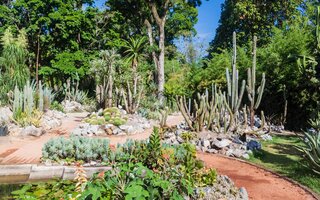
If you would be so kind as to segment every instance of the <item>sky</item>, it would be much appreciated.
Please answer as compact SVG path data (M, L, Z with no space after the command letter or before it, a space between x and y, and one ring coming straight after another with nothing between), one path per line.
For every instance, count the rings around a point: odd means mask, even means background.
M205 49L208 46L209 42L213 40L220 16L221 10L221 4L225 1L223 0L203 0L201 5L198 9L198 22L195 26L196 32L197 30L197 35L195 41L199 42L203 44ZM97 7L103 7L105 0L96 0L95 4L96 4Z

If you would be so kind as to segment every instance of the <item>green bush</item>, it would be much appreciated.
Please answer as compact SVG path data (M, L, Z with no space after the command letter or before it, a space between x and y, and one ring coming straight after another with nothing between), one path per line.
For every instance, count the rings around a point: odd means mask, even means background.
M52 110L56 110L62 112L64 112L64 108L63 107L58 101L54 101L50 106L51 111Z

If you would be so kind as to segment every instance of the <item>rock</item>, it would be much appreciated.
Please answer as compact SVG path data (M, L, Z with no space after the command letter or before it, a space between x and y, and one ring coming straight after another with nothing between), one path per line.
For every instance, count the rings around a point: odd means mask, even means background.
M216 154L219 152L215 149L209 149L205 152Z
M21 133L21 134L25 136L30 135L38 137L42 135L43 133L44 135L44 131L39 128L34 127L36 126L30 125L32 126L28 126L23 129Z
M208 148L212 145L210 145L210 141L205 139L201 141L201 145L206 148Z
M247 194L245 189L237 189L232 181L229 177L221 175L218 175L216 179L217 179L215 183L211 186L203 187L197 187L194 192L195 196L193 199L212 200L248 200L248 194Z
M254 117L254 127L260 128L261 126L261 119L259 117L255 116Z
M243 187L242 186L239 190L240 196L241 199L245 200L249 200L248 194L246 189Z
M247 150L260 150L261 148L261 144L258 142L254 140L250 140L247 145Z
M237 149L236 148L233 152L234 157L240 158L246 153L245 150Z
M247 138L246 133L243 133L239 138L240 141L245 142L247 141Z
M233 156L234 154L234 150L232 149L230 149L226 151L225 155L228 156Z
M201 151L206 152L207 152L208 148L206 147L202 147L204 146L200 147L201 149Z
M170 138L175 137L175 133L173 132L166 132L164 137L166 138Z
M0 123L5 124L5 123L9 123L10 122L10 118L13 114L9 107L1 107L0 110Z
M138 127L134 127L130 125L122 125L118 127L123 131L128 134L135 133L133 132L139 131L140 128Z
M99 116L103 116L103 109L101 107L97 112L98 117Z
M81 104L75 101L72 101L66 100L61 103L64 109L64 111L68 113L73 112L79 112L84 111L84 110Z
M113 131L113 134L116 135L121 134L119 133L123 132L120 128L116 127Z
M248 160L249 158L250 160L250 157L248 153L246 153L241 156L241 157Z
M7 125L3 125L1 126L0 127L0 136L7 136L9 133L8 126Z
M180 144L184 142L184 140L179 136L177 136L176 139Z
M268 134L263 134L265 135L261 135L261 137L264 141L268 141L272 140L272 136Z
M223 139L220 141L215 141L213 145L218 148L221 149L228 146L232 143L232 141L228 139Z
M105 132L108 134L106 135L112 135L113 133L112 129L111 128L107 128L106 130L105 128Z

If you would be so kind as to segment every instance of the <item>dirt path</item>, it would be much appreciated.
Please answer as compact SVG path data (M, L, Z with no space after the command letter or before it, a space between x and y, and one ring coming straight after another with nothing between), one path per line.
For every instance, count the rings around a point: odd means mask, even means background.
M235 160L219 156L214 154L198 153L198 158L204 161L207 167L212 167L216 168L219 174L224 174L230 177L235 183L237 187L245 187L247 190L249 195L249 199L258 200L314 200L315 198L310 194L303 189L296 185L271 173L267 171L249 164Z
M50 139L62 135L69 133L76 127L87 114L88 113L70 113L67 118L63 119L61 126L56 129L54 129L38 138L30 136L28 137L13 137L9 136L0 138L0 165L7 164L23 164L38 163L40 162L42 146Z
M296 185L269 172L249 164L212 154L199 153L197 157L204 161L207 167L215 167L220 174L224 174L230 177L235 183L237 187L244 187L247 189L250 199L255 200L313 200L312 195ZM41 155L41 148L50 138L57 137L62 134L68 135L81 121L82 118L86 116L86 114L73 114L63 121L62 126L58 129L52 131L38 138L31 137L18 139L16 138L6 138L6 141L0 139L0 164L11 164L34 163L39 163ZM107 137L110 141L111 144L123 143L128 139L137 139L141 140L149 137L153 129L148 129L144 133L126 136L111 136ZM182 116L178 115L168 117L168 125L175 125L183 120Z

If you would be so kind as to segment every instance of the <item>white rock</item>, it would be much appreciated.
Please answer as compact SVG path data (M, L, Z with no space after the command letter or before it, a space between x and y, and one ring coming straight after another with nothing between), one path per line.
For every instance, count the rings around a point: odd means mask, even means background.
M204 140L201 142L203 147L208 148L210 147L210 141L208 140Z
M30 135L39 137L40 136L45 132L39 128L36 128L36 127L32 125L33 126L28 126L23 129L21 133L21 134L25 136Z
M232 143L232 141L228 139L223 139L220 141L216 141L214 142L214 146L215 146L220 149L221 149L228 146Z
M246 153L242 155L242 158L246 159L250 159L250 158L249 154Z

